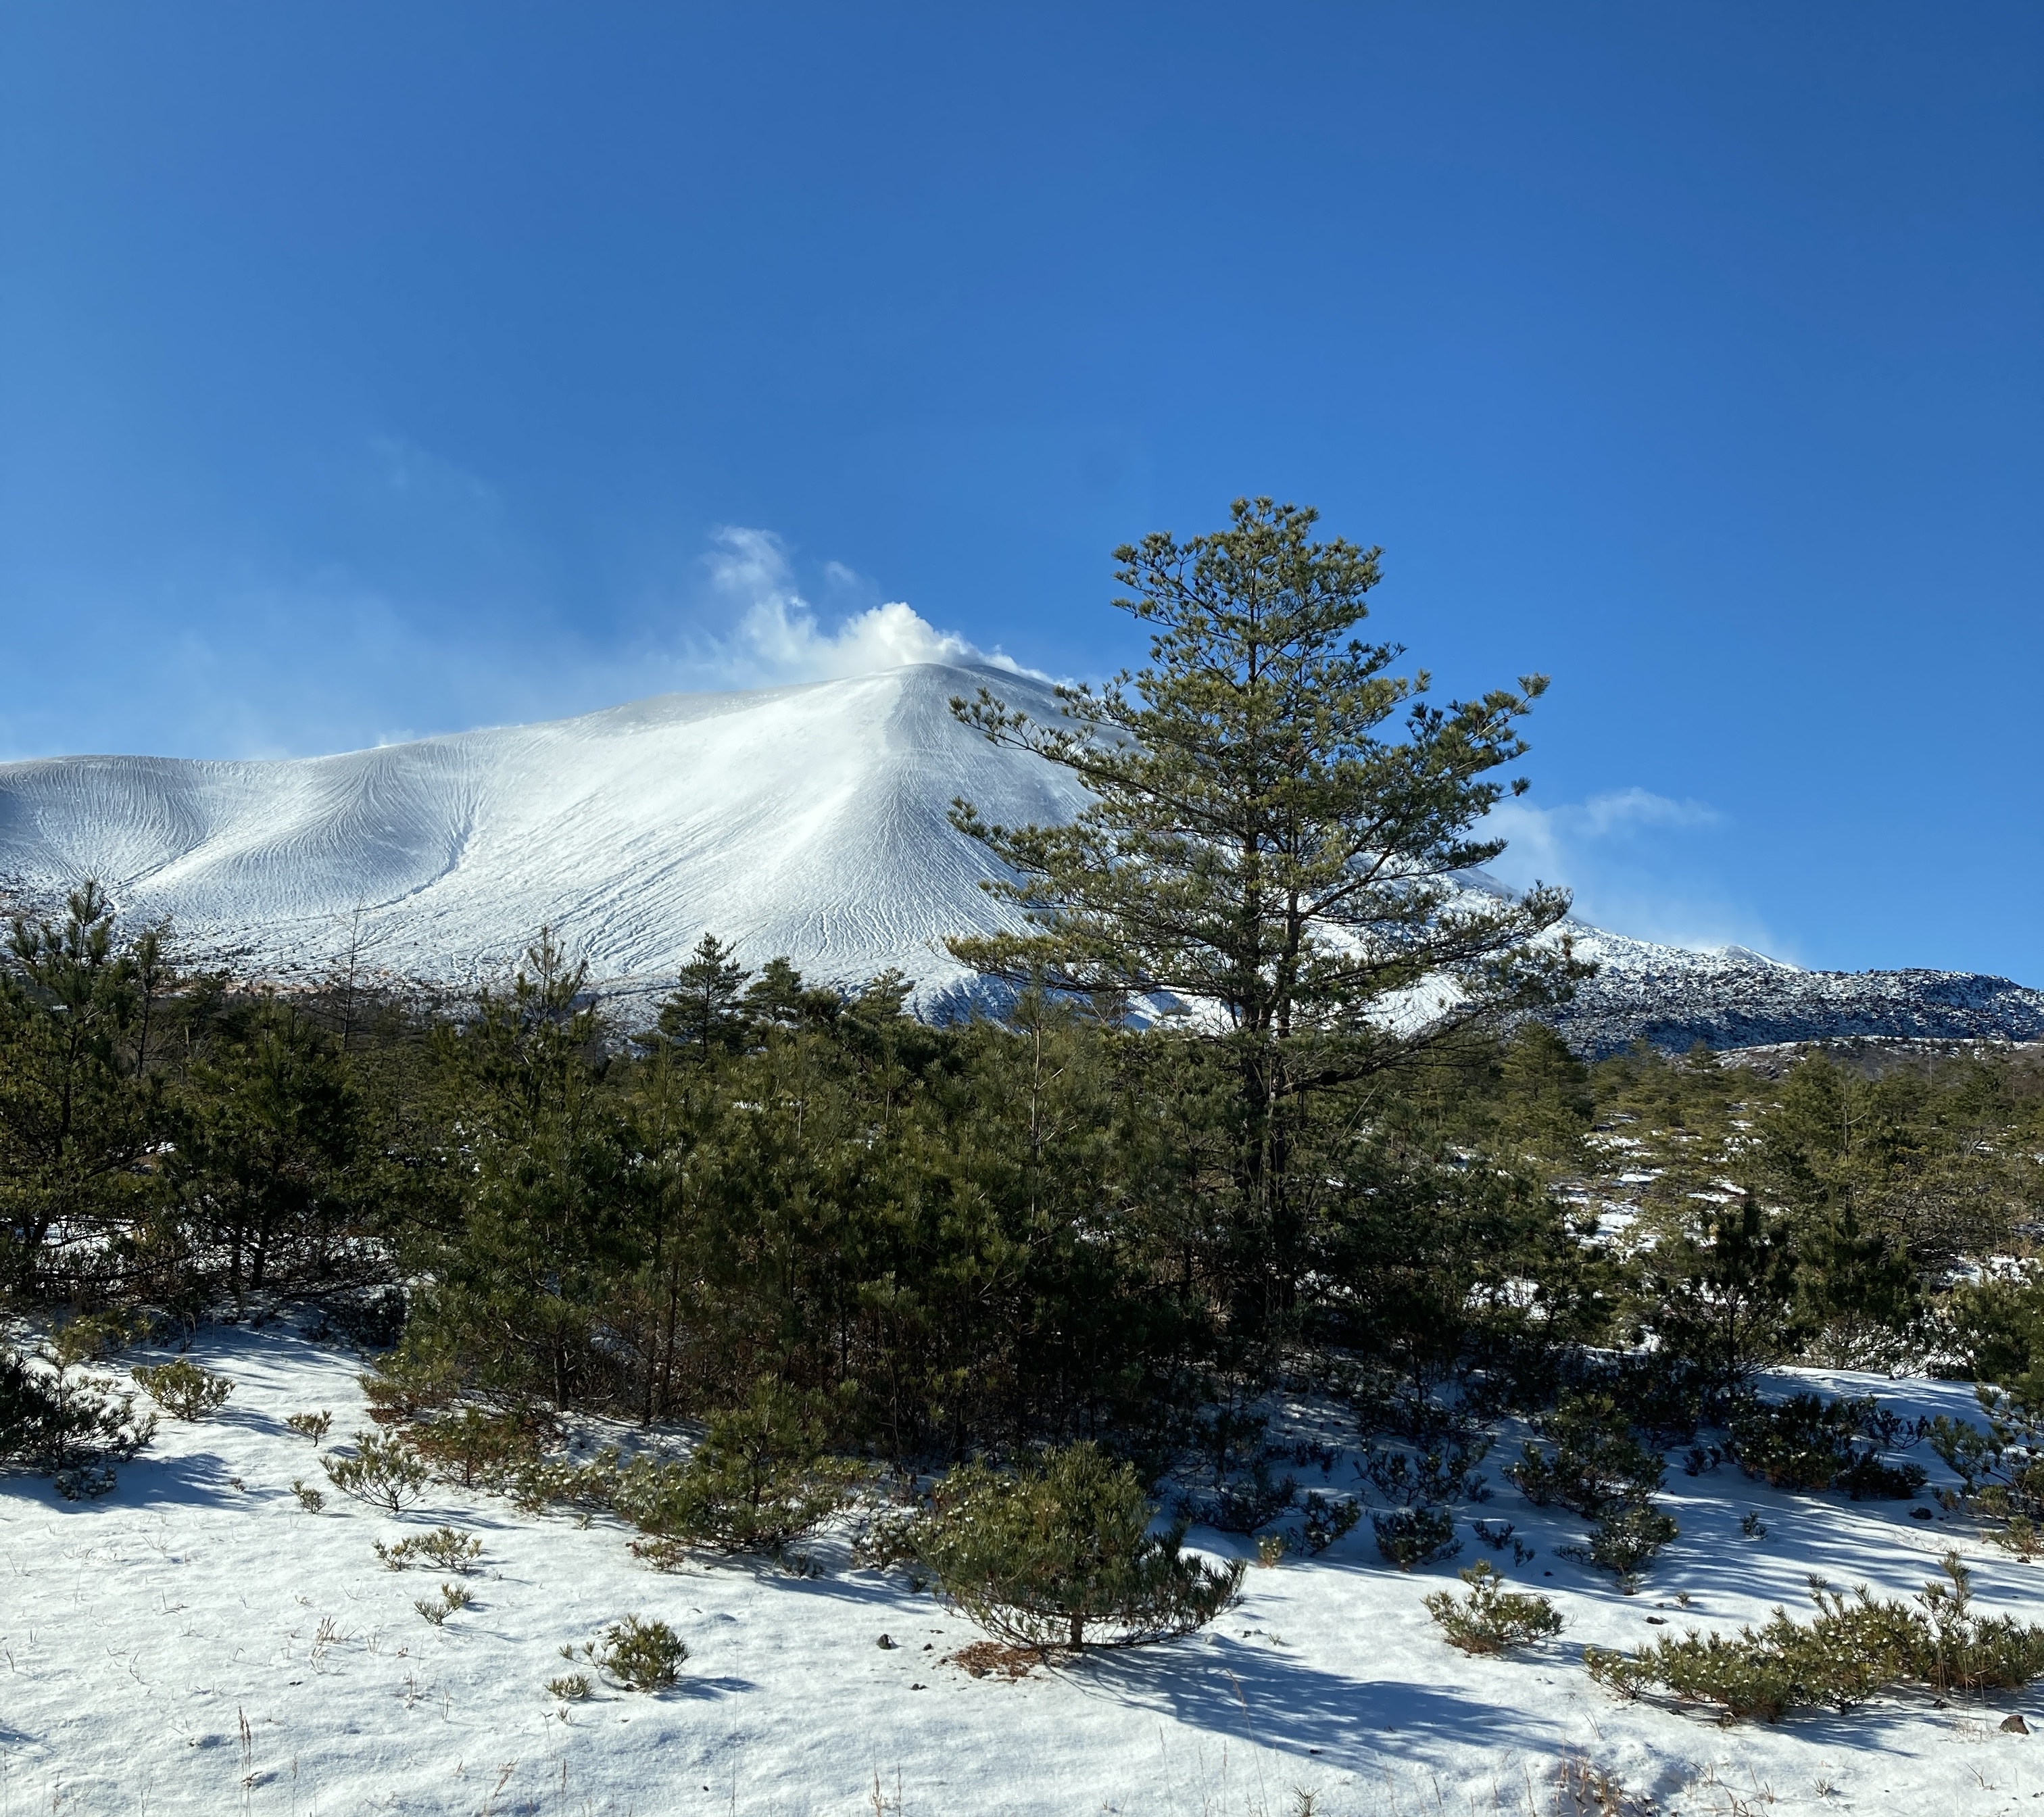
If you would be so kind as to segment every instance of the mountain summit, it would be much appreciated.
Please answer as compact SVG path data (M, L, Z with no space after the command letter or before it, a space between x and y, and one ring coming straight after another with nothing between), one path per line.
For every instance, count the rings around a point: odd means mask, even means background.
M847 679L741 693L669 695L564 720L467 732L330 757L259 763L88 755L0 765L0 873L35 895L96 876L129 918L168 918L200 948L239 952L280 974L325 970L348 953L386 973L460 981L513 960L544 924L613 989L660 988L705 931L732 941L749 964L783 953L816 979L850 982L898 966L933 1005L969 981L942 945L945 935L993 929L1012 912L978 888L994 861L948 823L955 797L1005 824L1066 819L1084 800L1070 777L1028 755L996 748L953 718L947 702L986 685L1033 717L1058 714L1052 689L1009 670L920 663ZM1733 1046L1834 1035L2044 1038L2044 995L1999 979L1927 970L1850 974L1806 972L1739 949L1696 954L1571 924L1581 949L1604 968L1560 1020L1574 1043L1600 1053L1642 1036L1666 1047Z
M993 928L1001 911L977 885L993 862L948 824L949 802L962 794L1005 821L1065 819L1079 805L1075 785L1038 760L997 750L952 717L947 701L989 683L1031 714L1056 715L1056 696L1044 684L1002 670L926 663L848 679L736 693L665 696L565 720L457 734L331 757L264 763L85 756L0 765L0 869L36 891L96 874L127 916L166 916L202 946L244 946L268 964L294 970L328 965L355 942L371 964L405 975L456 978L513 959L544 924L605 981L652 982L670 977L704 931L735 940L751 963L783 952L819 978L849 981L893 966L931 987L963 978L941 945L944 935Z

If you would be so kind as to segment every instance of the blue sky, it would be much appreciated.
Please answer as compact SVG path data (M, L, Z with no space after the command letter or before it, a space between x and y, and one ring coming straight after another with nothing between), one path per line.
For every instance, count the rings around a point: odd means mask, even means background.
M0 32L0 757L111 749L217 756L298 753L583 709L662 690L798 678L966 644L1065 676L1096 677L1141 653L1108 598L1111 547L1148 529L1213 528L1243 492L1316 503L1330 530L1385 548L1375 624L1454 692L1548 671L1510 870L1570 882L1589 915L1647 936L1745 942L1825 966L1931 963L2044 979L2044 9L2022 5L867 6L17 4Z

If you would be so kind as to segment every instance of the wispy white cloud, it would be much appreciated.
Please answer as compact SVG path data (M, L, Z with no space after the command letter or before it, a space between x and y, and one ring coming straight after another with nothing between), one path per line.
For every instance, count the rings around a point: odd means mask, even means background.
M1702 843L1727 820L1712 805L1692 799L1676 800L1635 786L1601 792L1579 801L1542 807L1523 799L1502 802L1491 812L1486 830L1508 841L1507 851L1491 867L1503 882L1520 888L1538 881L1565 886L1574 893L1576 913L1586 921L1637 937L1703 951L1736 943L1791 958L1752 908L1727 897Z

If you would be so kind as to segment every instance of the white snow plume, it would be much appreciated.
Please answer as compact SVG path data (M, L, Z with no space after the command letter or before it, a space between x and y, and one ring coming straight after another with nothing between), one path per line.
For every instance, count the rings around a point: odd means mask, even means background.
M810 605L798 590L784 544L770 531L734 526L718 531L709 563L713 592L735 615L732 631L716 639L717 663L729 680L786 683L836 680L915 664L984 664L1021 674L1033 674L999 652L983 652L962 636L934 627L905 601L886 602L848 617L833 629L822 629ZM834 563L829 570L838 576L849 572Z

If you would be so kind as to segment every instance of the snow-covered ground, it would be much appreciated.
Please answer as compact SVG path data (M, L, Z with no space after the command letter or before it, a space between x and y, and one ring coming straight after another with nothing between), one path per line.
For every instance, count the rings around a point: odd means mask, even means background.
M1574 1811L1558 1785L1566 1762L1610 1775L1658 1812L2008 1812L2044 1796L2044 1737L2002 1733L2002 1718L2037 1697L1943 1708L1914 1698L1762 1728L1615 1701L1585 1677L1580 1653L1805 1606L1807 1574L1910 1594L1955 1538L1973 1563L1982 1606L2044 1618L2044 1574L1894 1505L1776 1494L1726 1468L1696 1479L1672 1472L1666 1501L1683 1531L1633 1599L1553 1551L1574 1533L1502 1486L1481 1515L1512 1520L1539 1556L1507 1575L1550 1592L1569 1622L1559 1641L1516 1660L1470 1660L1444 1645L1420 1604L1454 1565L1403 1577L1377 1558L1367 1523L1318 1559L1249 1571L1243 1602L1202 1637L1006 1680L971 1677L946 1657L976 1635L901 1574L861 1569L828 1544L815 1579L735 1563L662 1576L632 1558L623 1530L443 1488L399 1518L336 1495L286 1415L330 1408L336 1442L365 1423L353 1356L276 1326L202 1333L193 1357L236 1382L226 1409L196 1425L169 1421L104 1500L67 1504L39 1478L0 1479L0 1817L41 1813L1186 1813L1204 1817ZM659 1696L609 1691L565 1708L544 1689L572 1645L628 1612L667 1620L690 1648L678 1687ZM482 1536L475 1607L432 1627L413 1608L441 1574L384 1569L371 1546L446 1521ZM1971 1410L1962 1387L1838 1376L1827 1385L1877 1391L1908 1412ZM328 1491L325 1512L301 1509L294 1477ZM1224 1554L1243 1542L1201 1531L1194 1542ZM1765 1520L1764 1540L1741 1535L1748 1511Z

